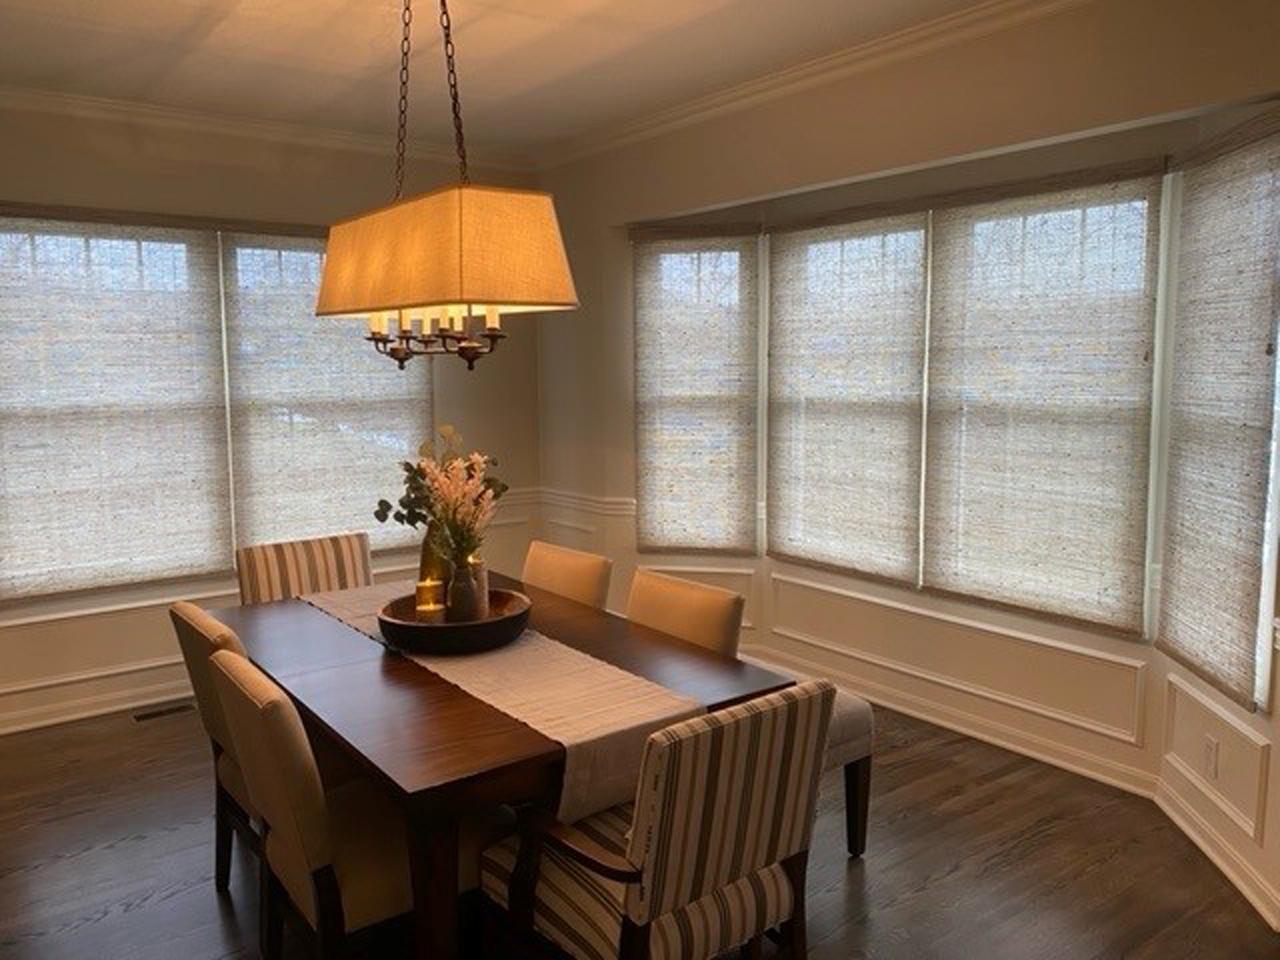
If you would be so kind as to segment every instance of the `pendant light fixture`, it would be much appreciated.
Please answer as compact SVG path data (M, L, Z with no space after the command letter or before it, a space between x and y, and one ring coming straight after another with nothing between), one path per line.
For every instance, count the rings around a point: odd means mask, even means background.
M440 0L440 20L452 108L459 175L457 184L402 200L408 103L411 0L404 0L394 198L392 204L338 223L330 227L316 313L320 316L349 316L368 321L367 341L403 368L413 356L449 354L460 356L471 370L478 358L492 352L503 337L501 317L509 314L574 308L579 304L550 193L470 184L447 0Z

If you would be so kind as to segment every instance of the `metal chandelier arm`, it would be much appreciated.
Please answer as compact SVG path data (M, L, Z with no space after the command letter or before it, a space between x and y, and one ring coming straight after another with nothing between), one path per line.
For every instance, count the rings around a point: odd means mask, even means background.
M377 352L396 361L400 369L404 369L407 362L415 356L456 355L465 361L469 369L473 369L476 360L495 351L499 342L506 337L500 329L488 329L473 334L445 329L433 333L415 333L410 330L403 330L398 333L371 332L365 339L373 344Z

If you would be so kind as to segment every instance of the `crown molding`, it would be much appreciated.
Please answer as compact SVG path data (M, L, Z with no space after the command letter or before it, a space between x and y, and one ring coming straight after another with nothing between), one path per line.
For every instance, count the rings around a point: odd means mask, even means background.
M548 169L654 137L878 67L1000 31L1022 23L1039 19L1095 0L987 0L976 5L753 80L748 81L629 122L607 131L564 141L546 152L550 155L538 163L539 169Z
M525 154L491 154L481 166L495 170L523 172L549 169L728 114L865 71L996 32L1097 0L987 0L970 7L866 42L669 108L606 130L544 146L536 160ZM144 103L0 85L0 110L18 110L75 118L132 123L162 129L190 130L316 148L388 154L394 144L391 137L282 122L255 120ZM407 153L414 159L452 164L456 160L452 146L411 139Z
M351 151L391 156L394 149L394 137L281 122L255 120L144 103L17 87L0 86L0 110L24 111L71 118L135 124L154 128L202 132L312 148ZM406 153L410 158L454 165L457 161L453 147L417 140L409 140ZM526 172L532 169L532 164L523 157L498 155L478 165L485 168Z

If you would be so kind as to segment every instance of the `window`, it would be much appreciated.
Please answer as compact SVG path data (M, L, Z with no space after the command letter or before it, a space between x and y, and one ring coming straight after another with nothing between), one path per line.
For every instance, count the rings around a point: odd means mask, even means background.
M403 531L376 526L372 504L399 484L398 460L409 456L430 433L429 364L402 373L361 344L351 323L313 317L323 246L318 241L157 228L7 219L0 221L0 599L228 571L235 545L344 529L370 529L377 547L404 543Z
M1280 138L1274 137L1187 170L1183 183L1173 321L1173 360L1170 373L1168 478L1157 645L1244 705L1268 702L1276 531L1271 485L1274 432L1276 326L1280 310Z
M774 231L767 239L767 359L767 528L769 555L1111 628L1126 635L1149 633L1161 649L1245 706L1268 704L1280 528L1277 348L1280 344L1280 137L1265 123L1231 134L1181 174L1125 178L991 200L953 195L930 212ZM748 371L753 317L713 279L741 240L704 239L637 246L637 346L640 540L676 549L742 546L754 518L748 484L701 469L710 436L752 475L752 377L720 375L717 364ZM727 355L692 353L681 317L730 343ZM727 382L716 407L694 403Z
M925 273L926 217L922 214L800 232L775 234L770 245L768 523L770 554L818 562L915 583L918 563L921 415L925 322Z
M649 242L637 244L635 257L637 504L638 543L642 549L698 549L751 552L756 548L757 438L758 240L754 238Z
M1160 183L1154 178L941 211L934 216L924 534L923 583L927 586L1112 626L1136 633L1142 628L1145 581L1148 462Z
M232 554L218 293L217 237L200 232L9 219L0 222L0 573L0 596L7 598L229 569Z
M403 372L360 342L351 320L313 316L323 254L322 241L231 234L223 237L231 427L237 535L242 544L320 535L337 530L370 529L373 546L385 548L413 542L413 531L399 525L370 525L371 510L378 497L396 492L401 481L398 461L412 458L420 443L431 436L430 364L414 364Z

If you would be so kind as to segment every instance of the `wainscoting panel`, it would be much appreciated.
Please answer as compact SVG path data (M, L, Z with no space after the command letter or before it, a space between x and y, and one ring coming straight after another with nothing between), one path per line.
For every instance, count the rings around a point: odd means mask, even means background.
M1257 843L1262 844L1266 808L1270 745L1267 739L1234 718L1230 713L1174 673L1167 680L1163 761L1237 827Z
M594 551L597 538L598 528L593 524L562 515L547 515L544 519L544 523L548 530L548 536L553 542L579 550Z
M83 602L79 610L64 604L35 604L0 623L0 648L6 651L0 675L0 735L175 700L191 694L167 612L170 602L188 597L203 606L233 605L239 601L231 577L221 577L164 585L160 588L110 591ZM492 570L519 575L542 500L538 488L514 488L504 497L486 540L484 554ZM381 582L414 578L418 565L416 548L377 555L374 559L375 579Z
M994 716L995 712L981 701L974 701L970 708L945 702L937 696L923 696L907 691L900 676L889 675L891 682L869 679L858 660L845 659L846 666L833 666L831 656L821 660L822 651L812 651L818 656L808 657L778 649L776 636L773 644L744 644L743 652L752 657L808 676L824 676L873 703L1037 759L1144 797L1150 797L1156 792L1158 777L1150 771L1094 750L1082 750L1066 743L1060 737L1046 736L1028 730L1024 724L1012 723Z
M771 579L773 619L772 633L801 655L807 650L821 660L836 658L1012 708L1136 747L1143 745L1145 661L1047 639L1034 639L876 600L814 580L775 574Z
M190 686L180 657L165 657L119 667L81 671L10 686L0 689L0 735L176 700L190 695Z

